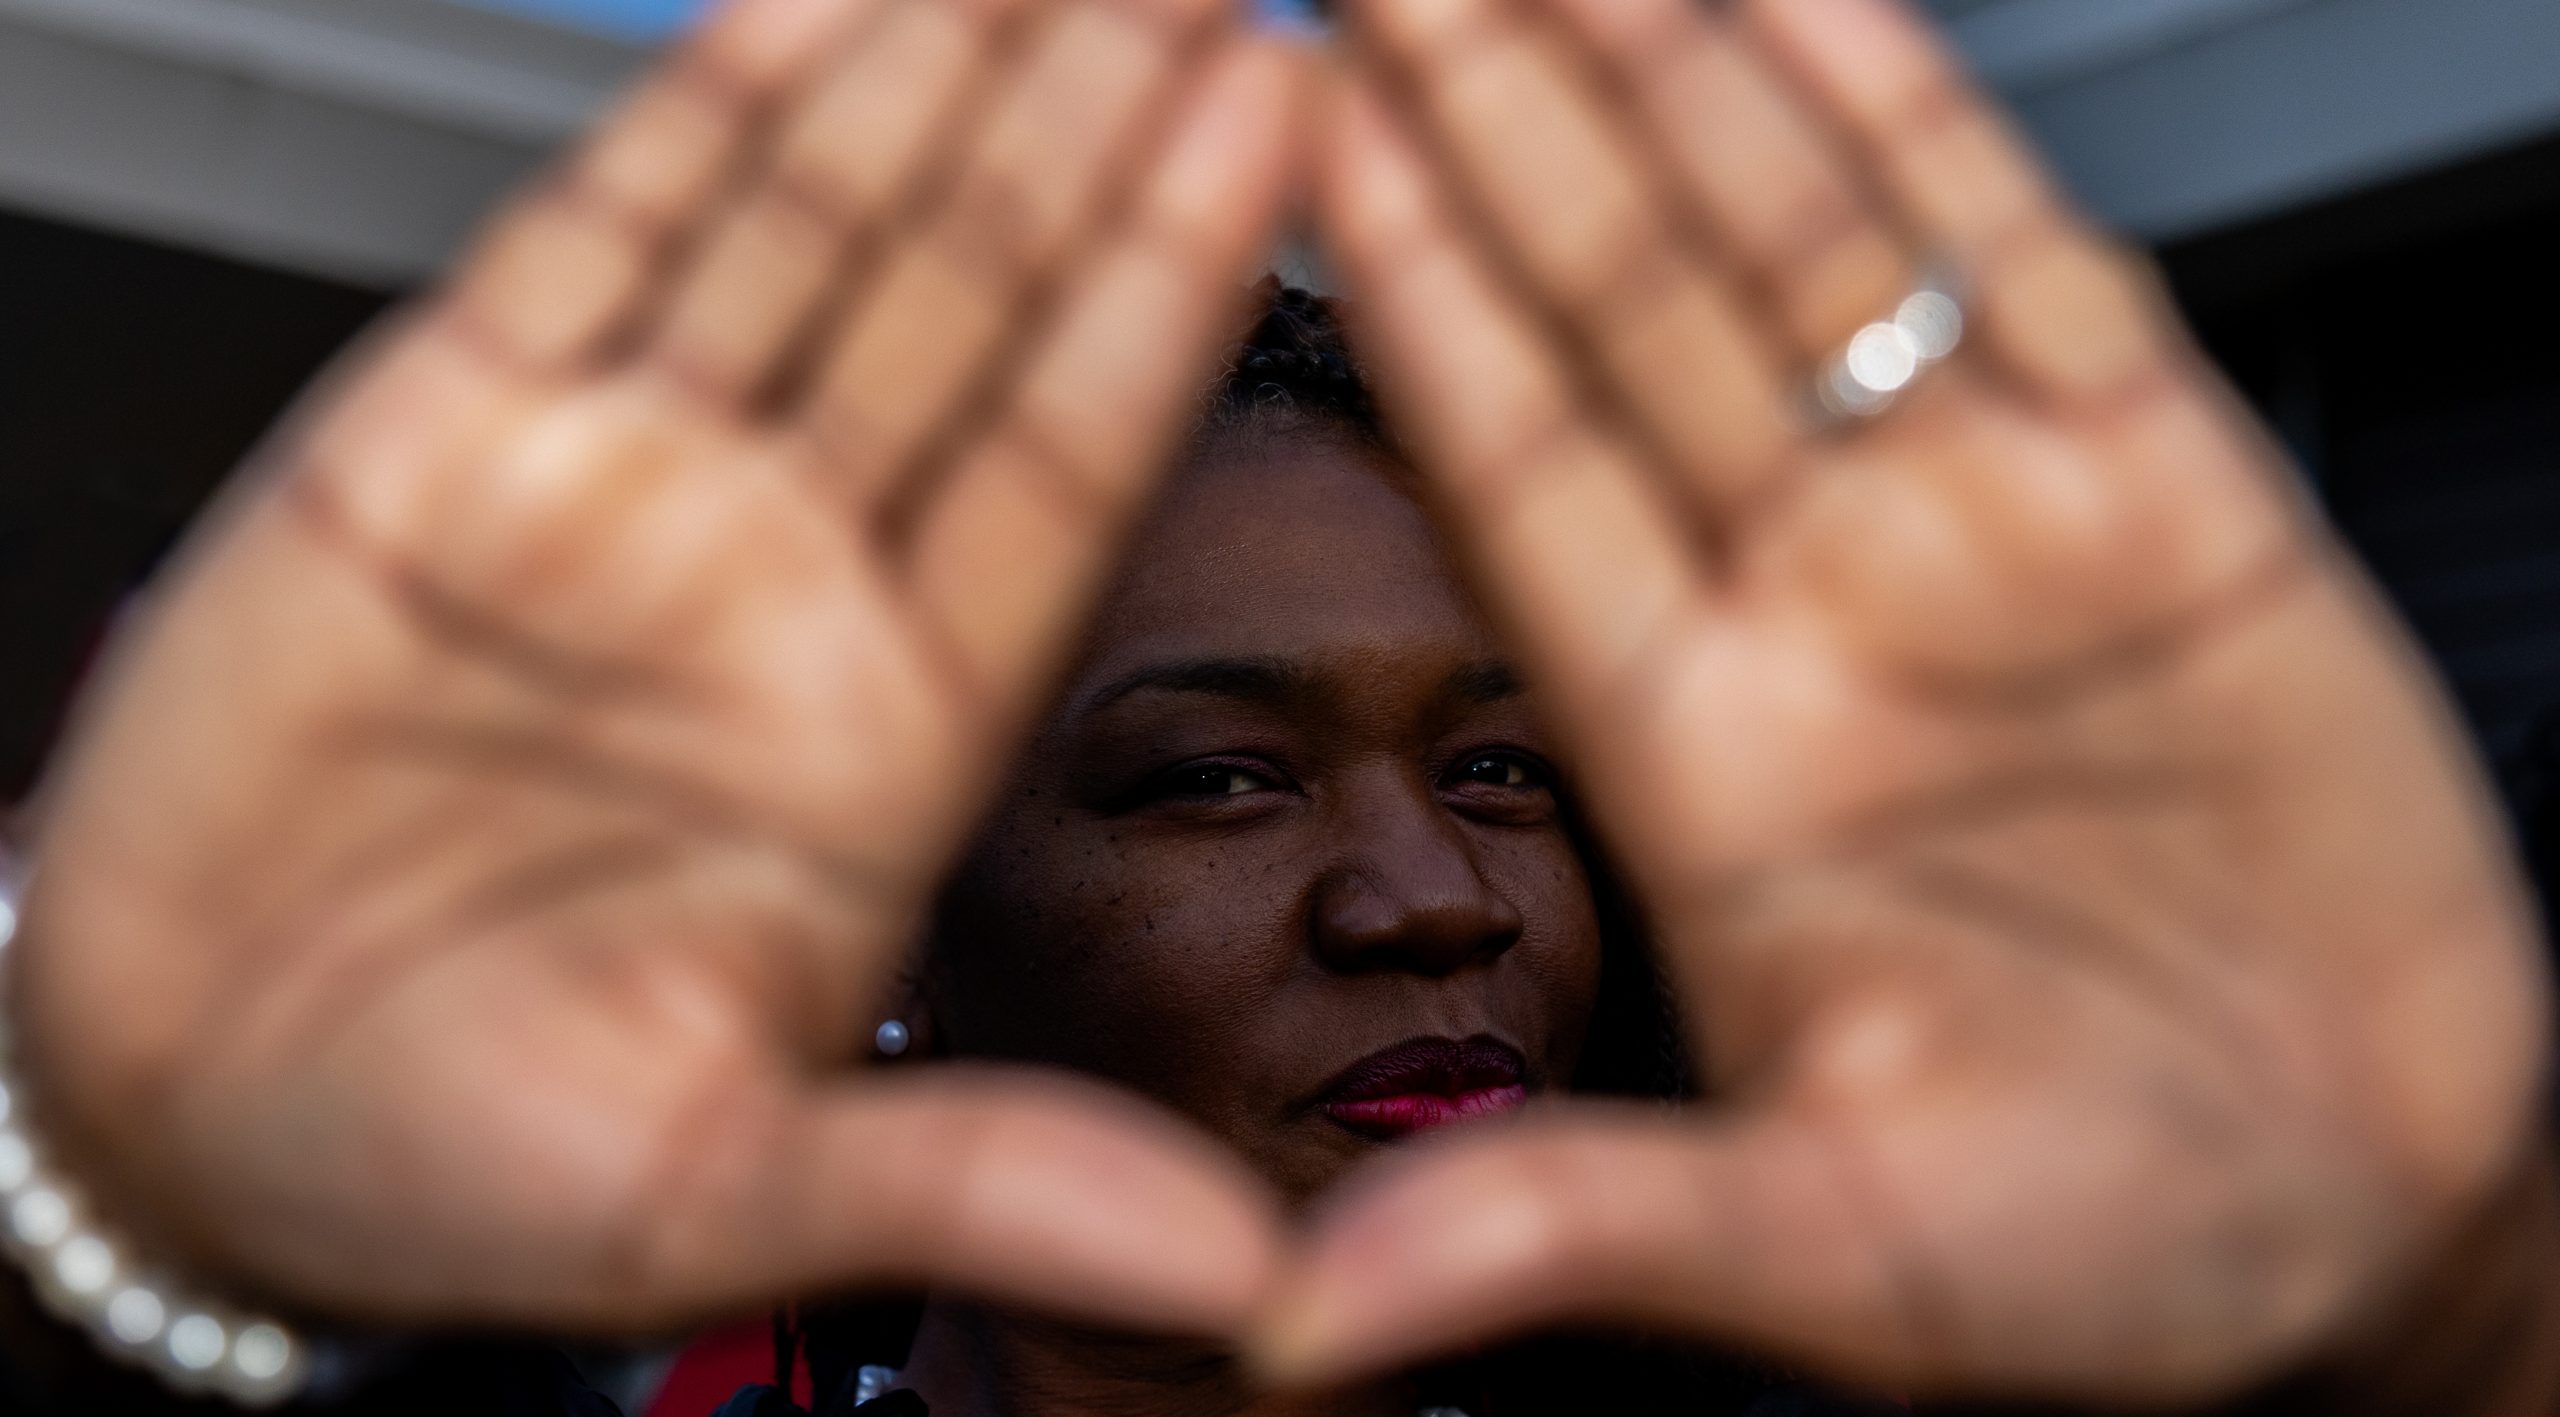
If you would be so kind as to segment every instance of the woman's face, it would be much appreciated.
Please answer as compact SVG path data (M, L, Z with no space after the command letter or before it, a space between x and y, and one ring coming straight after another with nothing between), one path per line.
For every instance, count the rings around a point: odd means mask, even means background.
M1230 1141L1290 1196L1305 1199L1380 1144L1429 1126L1507 1110L1572 1073L1599 988L1600 938L1589 881L1562 819L1548 738L1418 508L1392 485L1377 454L1294 437L1211 458L1185 476L1141 533L1061 705L1030 747L945 904L929 977L930 1020L947 1052L1057 1064L1113 1080L1167 1102Z

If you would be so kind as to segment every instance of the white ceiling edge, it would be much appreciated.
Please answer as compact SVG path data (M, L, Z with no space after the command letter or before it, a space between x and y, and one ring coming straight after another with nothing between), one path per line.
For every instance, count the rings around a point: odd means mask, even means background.
M630 45L434 0L0 0L0 203L374 285L412 281L438 267L492 203L593 114L646 55ZM2560 5L2550 0L1933 0L1983 76L2009 96L2070 181L2104 218L2145 239L2180 237L2384 179L2560 123L2560 67L2534 59L2560 53Z
M1941 0L1937 7L1948 14L1948 27L1982 79L2012 95L2049 88L2095 72L2124 67L2282 11L2316 4L2319 0Z
M0 202L19 210L326 277L384 288L414 282L442 265L492 204L540 162L543 146L252 80L158 55L71 39L46 30L0 24Z
M580 127L643 56L629 45L431 0L0 0L0 24L21 26L191 69L212 72L469 133L529 143L550 143Z
M496 136L551 142L579 127L644 52L628 43L429 0L0 0L0 22L21 23L301 91ZM2107 68L2307 0L1939 0L1954 33L1986 80L2007 90L2031 89Z
M2129 233L2155 240L2189 237L2327 200L2560 132L2560 4L2552 0L2315 0L2267 6L2247 22L2148 52L2141 59L2012 95L2021 119L2099 216Z

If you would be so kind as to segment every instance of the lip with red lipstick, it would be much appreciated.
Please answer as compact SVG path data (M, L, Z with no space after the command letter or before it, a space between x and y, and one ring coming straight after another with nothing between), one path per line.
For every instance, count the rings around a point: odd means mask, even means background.
M1363 1135L1388 1140L1474 1118L1510 1113L1525 1104L1528 1094L1524 1059L1515 1048L1486 1036L1460 1042L1442 1038L1418 1038L1378 1051L1337 1075L1318 1097L1317 1107L1336 1123Z

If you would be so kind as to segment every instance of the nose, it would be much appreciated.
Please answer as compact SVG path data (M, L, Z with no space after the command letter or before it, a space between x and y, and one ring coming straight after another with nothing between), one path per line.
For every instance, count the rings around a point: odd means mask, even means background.
M1316 953L1329 968L1346 973L1395 970L1441 975L1499 956L1517 942L1523 925L1518 909L1487 881L1462 825L1427 790L1398 792L1391 803L1374 796L1341 812L1341 861L1319 879L1311 902L1310 927Z

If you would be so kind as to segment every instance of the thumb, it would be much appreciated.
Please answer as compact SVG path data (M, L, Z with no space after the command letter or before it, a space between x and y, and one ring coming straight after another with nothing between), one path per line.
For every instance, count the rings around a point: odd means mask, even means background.
M1639 1324L1813 1359L1837 1374L1883 1381L1906 1377L1918 1353L1891 1268L1818 1139L1807 1129L1776 1117L1712 1127L1672 1123L1651 1108L1602 1111L1581 1103L1568 1115L1468 1137L1406 1159L1324 1218L1304 1258L1282 1277L1254 1329L1249 1352L1267 1379L1286 1386L1328 1386L1545 1325L1600 1321Z
M1099 1086L1028 1074L935 1070L943 1076L827 1085L787 1099L736 1162L661 1211L666 1288L711 1308L770 1301L777 1296L876 1285L941 1286L1106 1322L1208 1335L1239 1333L1278 1269L1280 1211L1261 1183L1223 1149L1140 1102Z

